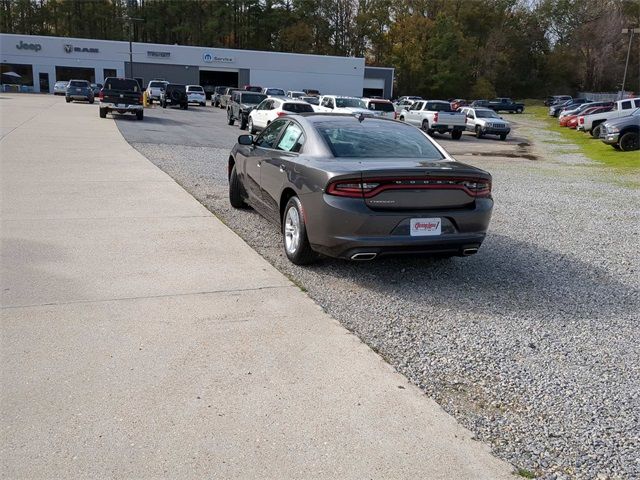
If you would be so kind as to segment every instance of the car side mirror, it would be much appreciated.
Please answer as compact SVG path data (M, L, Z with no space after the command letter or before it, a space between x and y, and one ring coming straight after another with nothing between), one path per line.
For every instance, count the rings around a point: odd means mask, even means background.
M241 145L246 145L248 146L253 145L254 139L253 135L250 135L246 134L244 135L240 135L238 138L238 143Z

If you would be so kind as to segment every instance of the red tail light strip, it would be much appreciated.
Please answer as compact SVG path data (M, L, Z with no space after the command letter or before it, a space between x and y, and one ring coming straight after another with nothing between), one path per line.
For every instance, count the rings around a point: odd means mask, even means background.
M357 179L345 179L331 182L325 192L332 195L355 198L371 198L384 191L391 190L402 190L407 189L411 190L424 189L446 190L450 189L463 190L469 195L475 197L488 197L491 193L491 183L488 179L476 178L442 177L433 177L429 178L375 178L364 181Z

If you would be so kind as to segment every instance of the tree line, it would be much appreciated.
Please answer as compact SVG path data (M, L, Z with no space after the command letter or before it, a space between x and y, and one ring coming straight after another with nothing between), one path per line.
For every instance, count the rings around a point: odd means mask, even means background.
M413 94L436 98L508 96L522 98L580 91L617 91L621 85L629 40L621 29L640 25L640 2L636 0L0 0L0 28L2 32L116 40L127 40L129 36L127 16L143 19L133 25L133 41L143 42L364 57L369 66L394 66L396 74L396 95ZM640 91L640 35L636 35L631 51L627 89Z

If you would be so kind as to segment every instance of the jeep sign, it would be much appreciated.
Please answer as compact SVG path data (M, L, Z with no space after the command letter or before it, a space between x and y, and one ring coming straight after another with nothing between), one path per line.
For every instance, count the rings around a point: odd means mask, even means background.
M31 50L37 52L41 50L42 48L41 44L33 43L26 43L22 41L20 41L20 43L16 45L16 48L20 50Z

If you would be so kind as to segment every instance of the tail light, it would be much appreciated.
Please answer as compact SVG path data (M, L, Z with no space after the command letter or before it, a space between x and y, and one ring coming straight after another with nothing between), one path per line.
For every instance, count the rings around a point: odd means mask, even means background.
M386 190L451 189L459 189L474 197L490 197L492 185L490 180L482 179L448 178L392 178L370 179L366 181L355 179L338 180L330 183L325 190L327 194L338 196L354 198L370 198Z
M582 116L580 117L579 118L579 122L580 124L584 124L584 117Z
M104 100L104 92L101 90L99 93L99 100Z
M281 117L286 115L288 114L284 111L280 111L276 113L277 117Z
M438 121L438 116L439 116L438 112L435 112L434 117L434 123Z

